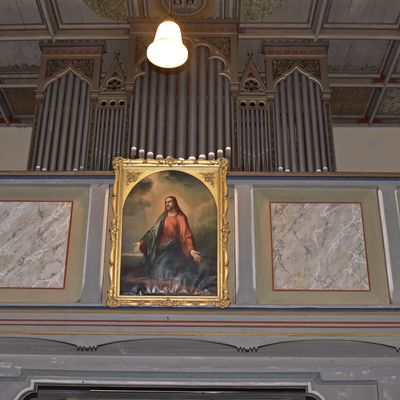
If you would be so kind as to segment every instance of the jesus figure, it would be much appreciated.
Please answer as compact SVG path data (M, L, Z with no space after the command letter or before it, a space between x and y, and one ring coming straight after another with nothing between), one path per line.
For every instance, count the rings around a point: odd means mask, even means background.
M207 269L202 264L201 254L195 248L195 241L186 216L179 206L176 197L168 195L165 199L165 209L153 225L146 233L141 240L133 245L135 251L140 251L144 256L143 262L145 276L150 281L148 286L149 294L161 295L182 294L190 295L207 294L207 289L203 286L207 279Z

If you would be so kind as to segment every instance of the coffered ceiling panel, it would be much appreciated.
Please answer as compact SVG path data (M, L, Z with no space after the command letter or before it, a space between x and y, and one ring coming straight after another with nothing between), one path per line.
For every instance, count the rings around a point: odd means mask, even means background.
M385 55L390 41L358 40L331 40L329 44L328 53L328 59L329 71L333 73L379 73Z
M378 112L378 116L383 115L394 115L392 116L400 115L400 89L396 88L388 88L385 92L384 98L380 108Z
M117 21L125 22L124 18L127 18L127 10L125 4L122 0L105 1L93 0L52 0L58 15L61 24L101 24L114 23Z
M313 8L314 0L242 0L241 5L241 22L265 22L275 24L281 23L290 24L305 24L309 22L311 17L311 12Z
M400 12L400 2L397 0L330 0L330 5L327 19L327 23L338 24L365 24L369 23L380 24L397 24Z
M13 113L14 117L29 116L33 116L35 109L34 92L33 88L14 88L10 89L3 89L6 94Z
M0 9L0 25L25 25L23 24L35 25L37 24L42 25L43 23L40 13L38 9L36 1L28 0L1 0Z
M372 88L354 87L338 87L336 88L332 88L331 106L332 114L335 116L356 116L362 118L366 109L366 105L372 92Z
M399 60L396 67L395 66L394 73L396 74L400 74L400 60Z
M38 70L40 63L40 50L38 41L0 41L0 72L34 72L31 70Z

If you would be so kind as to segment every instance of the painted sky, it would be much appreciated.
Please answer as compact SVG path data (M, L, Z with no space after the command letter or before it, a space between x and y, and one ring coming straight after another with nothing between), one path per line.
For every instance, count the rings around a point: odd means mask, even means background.
M130 252L133 243L137 242L155 222L158 217L164 210L164 201L167 196L171 195L176 197L179 205L187 217L194 235L204 226L208 226L213 223L216 229L216 206L212 195L205 185L196 178L189 174L184 172L171 170L159 172L152 174L138 182L132 190L125 201L123 215L123 226L122 253Z

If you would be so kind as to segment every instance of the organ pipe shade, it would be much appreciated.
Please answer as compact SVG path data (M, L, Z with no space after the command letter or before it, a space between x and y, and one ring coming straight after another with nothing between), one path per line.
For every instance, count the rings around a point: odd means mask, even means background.
M332 142L330 126L322 97L322 92L319 84L296 69L288 76L278 82L275 88L274 109L274 147L277 163L274 170L289 172L317 172L333 170L334 164L330 149Z
M38 112L33 145L31 149L31 168L40 171L71 171L84 170L87 166L88 140L91 115L90 90L89 85L72 72L69 72L46 87L44 94L44 100Z
M177 23L171 20L166 20L159 25L153 42L147 47L147 57L150 62L159 67L164 68L175 68L185 63L188 57L188 51L183 43L180 29Z

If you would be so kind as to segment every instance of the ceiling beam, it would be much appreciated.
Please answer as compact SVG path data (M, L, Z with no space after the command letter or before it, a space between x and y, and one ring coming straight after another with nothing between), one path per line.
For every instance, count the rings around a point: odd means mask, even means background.
M7 100L6 94L5 94L3 89L0 89L0 113L3 119L8 126L11 123L12 115L11 109Z
M306 39L315 40L315 33L312 28L306 27L292 26L288 25L283 28L265 24L240 24L239 29L239 39ZM357 39L372 40L400 40L400 29L386 28L382 27L382 28L371 29L363 28L330 28L322 27L318 33L318 39L347 40Z
M318 40L320 32L321 32L323 26L327 11L329 2L328 0L317 0L315 4L315 7L313 15L312 28L314 35L315 40Z
M44 18L44 21L48 30L50 36L53 42L55 41L55 38L57 30L57 21L53 7L50 1L48 0L38 0L38 4L40 8L40 10Z

